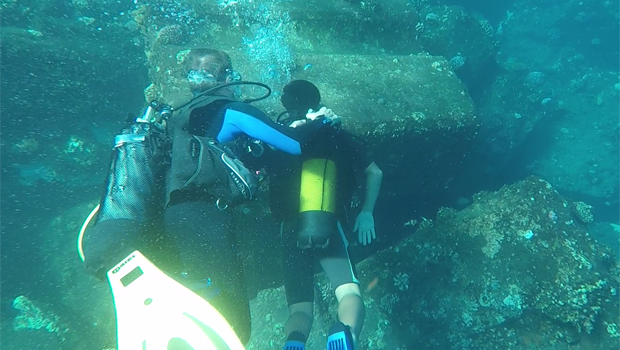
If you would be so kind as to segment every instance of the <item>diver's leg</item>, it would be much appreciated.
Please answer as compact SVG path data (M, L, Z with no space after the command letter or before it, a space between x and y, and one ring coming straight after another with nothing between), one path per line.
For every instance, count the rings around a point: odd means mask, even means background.
M313 267L313 255L310 250L302 250L297 247L296 222L294 221L286 221L281 223L282 265L284 282L287 300L289 307L289 317L285 325L284 331L288 339L293 338L296 331L301 334L302 339L294 339L296 340L305 343L310 333L313 321L314 280Z
M249 339L251 325L249 304L244 281L242 263L238 258L232 233L231 215L229 211L220 211L213 202L201 201L176 202L167 208L164 214L164 220L167 234L171 236L178 249L186 279L196 283L203 283L196 292L206 299L226 318L237 334L241 341L246 344ZM211 285L207 286L207 279Z
M313 321L313 302L301 302L289 305L289 316L284 328L285 333L288 339L292 339L292 335L297 332L301 335L295 340L305 343L306 342L312 327Z
M338 320L350 328L355 348L357 349L357 344L364 320L365 316L365 309L361 295L361 291L359 285L354 266L351 262L348 252L348 244L340 223L338 222L337 229L329 246L323 250L320 260L321 265L332 285L335 289L335 294L339 303L338 312Z
M361 332L365 317L365 309L361 295L359 284L355 283L349 283L338 286L335 291L336 297L339 303L338 312L338 318L341 322L350 327L354 343L355 349L357 349L358 340Z

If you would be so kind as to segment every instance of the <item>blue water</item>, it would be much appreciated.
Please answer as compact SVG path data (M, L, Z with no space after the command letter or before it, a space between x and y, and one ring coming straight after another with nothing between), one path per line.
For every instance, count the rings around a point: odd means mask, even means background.
M15 313L10 302L21 294L50 307L64 303L64 282L49 272L49 260L56 256L54 237L50 237L54 219L88 202L98 201L109 162L109 152L114 133L122 126L128 112L139 113L144 106L144 89L150 84L145 55L145 40L133 13L144 1L24 1L3 3L0 15L2 36L0 82L1 149L0 222L2 255L1 310L3 331L7 333ZM488 21L497 44L497 52L482 70L459 71L471 58L451 53L446 59L460 62L453 68L465 84L479 115L503 117L482 125L475 155L467 159L463 172L454 179L450 188L421 203L414 196L383 198L385 204L376 213L378 229L394 233L374 246L351 251L357 262L409 234L401 225L411 218L411 213L432 218L441 206L458 207L458 201L480 191L492 191L535 174L548 180L565 196L594 206L598 223L620 223L618 102L620 94L618 1L575 2L557 1L515 1L437 0L437 4L462 6L475 19ZM294 15L285 10L293 1L265 1L260 8L247 7L236 12L225 2L208 1L211 6L220 6L220 14L197 18L194 1L150 0L158 26L182 25L187 36L179 50L209 23L220 23L223 31L246 26L242 35L231 34L222 47L246 58L251 75L270 85L280 86L290 80L295 72L316 69L305 62L294 62L294 55L303 43L292 41ZM395 27L386 24L387 31L366 42L342 43L343 53L358 49L360 53L400 54L410 45L392 45L390 41L404 32L390 32ZM351 0L333 5L357 16L372 16L378 23L391 21L390 8L377 1L363 2ZM249 287L253 292L280 282L275 274L250 278ZM403 9L392 17L407 22L407 11L419 9L418 1L394 1L394 8ZM67 152L67 143L74 134L94 153ZM608 230L600 233L600 241L617 249L618 237ZM15 146L30 138L38 143L30 149ZM305 47L306 52L324 52L319 44ZM329 25L324 25L312 35L328 35ZM497 77L504 75L509 87L497 85ZM539 116L538 123L522 124L533 115ZM512 92L520 98L491 96ZM415 28L407 27L408 37L415 37ZM74 232L77 224L67 225L64 230ZM518 121L519 127L510 128L506 122ZM423 9L426 19L436 9ZM64 313L66 308L58 306L57 313ZM433 28L426 22L426 34ZM319 11L317 16L330 16ZM525 100L530 104L520 109ZM374 32L374 25L365 30Z

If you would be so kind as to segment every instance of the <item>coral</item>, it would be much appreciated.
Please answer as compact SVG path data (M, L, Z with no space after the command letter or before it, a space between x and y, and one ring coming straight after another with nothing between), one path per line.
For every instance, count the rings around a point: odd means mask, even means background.
M398 273L394 279L394 285L401 291L405 291L409 289L409 275L405 273Z
M58 181L59 177L57 171L47 165L38 163L33 163L26 165L13 165L12 167L19 171L19 181L22 185L27 186L33 186L41 181L45 183L50 183Z
M145 101L149 101L157 100L160 96L159 91L158 93L157 88L152 82L151 84L147 86L144 90Z
M613 323L609 323L605 326L607 327L607 331L610 335L611 337L615 338L620 337L620 334L618 330L619 328L617 324Z
M80 9L87 9L91 7L91 3L87 0L71 0L71 4L77 8Z
M399 299L399 297L395 294L387 294L383 296L382 296L380 300L380 302L379 309L389 315L391 315L392 314L394 310L394 306L398 303Z
M187 37L185 31L182 26L177 24L167 25L157 31L156 35L155 44L162 45L181 45L187 41Z
M131 12L131 15L138 27L143 33L147 33L148 19L151 15L150 12L149 7L144 5L140 5L135 10Z
M581 222L585 224L592 223L594 220L594 211L592 206L580 201L578 201L573 203L573 213L576 218Z
M39 146L39 144L37 140L32 137L27 137L12 145L12 148L15 152L28 154L33 152L37 150Z
M449 61L451 69L453 70L457 70L464 66L467 59L460 54L456 54L458 55L453 56Z
M18 316L14 319L13 327L15 331L24 329L35 330L43 329L51 333L58 333L62 331L58 325L58 317L54 315L45 314L31 301L26 296L19 296L13 300L12 307L19 312Z
M65 158L78 165L82 167L87 167L95 164L98 160L96 153L95 154L96 148L94 142L87 142L79 136L72 135L66 143L63 151L66 155Z
M533 88L534 88L543 84L545 80L545 76L544 73L537 71L531 71L526 75L525 79L525 83L528 87Z
M72 135L67 142L64 151L66 153L75 153L82 152L84 149L84 141L77 137Z

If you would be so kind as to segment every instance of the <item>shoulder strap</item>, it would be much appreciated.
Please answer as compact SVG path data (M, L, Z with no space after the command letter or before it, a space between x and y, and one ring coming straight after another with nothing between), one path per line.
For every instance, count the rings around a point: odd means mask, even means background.
M215 102L224 100L232 102L234 101L223 96L206 95L195 98L185 105L180 108L175 110L172 117L170 122L175 125L185 125L188 123L190 114L194 109L204 107L209 105Z

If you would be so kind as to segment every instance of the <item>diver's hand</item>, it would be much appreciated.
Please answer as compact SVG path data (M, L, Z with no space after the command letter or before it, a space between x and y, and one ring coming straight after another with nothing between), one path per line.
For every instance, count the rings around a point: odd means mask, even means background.
M355 223L353 231L358 233L359 243L363 244L364 246L371 243L376 237L375 229L374 218L372 213L367 211L362 211L357 217Z
M326 127L333 127L337 129L340 127L340 117L339 117L329 110L327 111L331 112L330 116L324 115L317 115L319 116L312 115L311 118L297 120L291 123L289 127L293 128L297 128L306 124L315 126L315 129L320 129Z
M339 124L340 124L340 117L334 113L331 109L327 109L326 107L323 107L316 112L311 109L309 109L306 115L307 120L313 121L322 116L324 124L329 124L333 126Z
M306 124L307 120L308 119L300 119L302 120L297 120L293 122L289 125L289 127L294 128L296 128L305 124Z
M326 116L328 111L330 112L332 111L326 108L327 107L323 107L317 111L313 111L312 109L309 109L306 115L306 118L310 120L314 120L319 117L322 116Z

